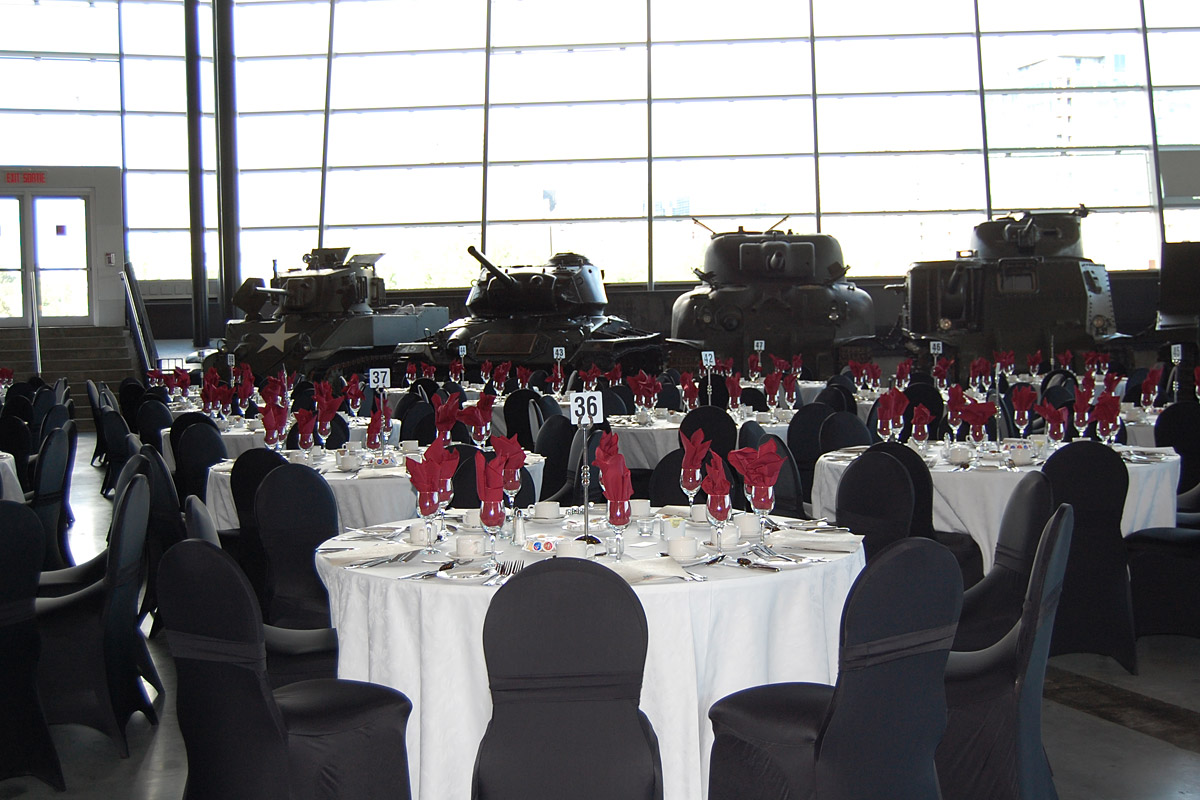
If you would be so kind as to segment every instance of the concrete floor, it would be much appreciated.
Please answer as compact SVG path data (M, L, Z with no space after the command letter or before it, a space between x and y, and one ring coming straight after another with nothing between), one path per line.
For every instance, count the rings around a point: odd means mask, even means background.
M1158 800L1200 798L1200 754L1050 701L1044 702L1044 740L1061 800ZM51 728L69 789L62 795L39 781L23 777L0 781L0 800L15 798L116 798L158 800L181 798L186 776L186 754L175 717L173 665L160 637L150 645L168 696L156 701L162 721L154 728L139 713L127 726L131 757L120 759L113 744L98 732L76 725L58 725ZM1138 640L1140 675L1132 676L1107 657L1084 655L1059 656L1051 660L1051 665L1200 713L1200 640L1161 635ZM82 434L80 439L71 497L76 520L71 533L71 546L77 560L84 560L102 549L112 504L98 494L103 471L87 464L94 446L94 434Z

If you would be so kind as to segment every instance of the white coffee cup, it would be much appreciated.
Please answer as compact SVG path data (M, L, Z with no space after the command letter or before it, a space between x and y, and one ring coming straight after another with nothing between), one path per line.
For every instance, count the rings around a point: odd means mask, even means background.
M473 557L479 557L484 555L485 551L485 537L481 534L469 534L459 533L456 537L456 553L458 556Z
M631 516L634 518L645 518L651 516L651 504L649 499L630 499Z
M1015 447L1009 450L1009 456L1015 466L1026 466L1032 464L1033 458L1033 451L1031 446L1023 446L1021 447Z
M969 463L971 459L971 449L965 446L960 445L956 445L950 447L947 453L947 459L951 464L960 465Z
M464 512L464 524L466 527L477 528L481 527L480 509L466 509Z
M695 538L688 536L681 536L667 541L667 550L669 555L676 559L691 559L697 557L698 553L698 542Z
M727 523L722 531L721 538L721 543L723 547L732 547L739 543L741 533L736 525ZM716 532L714 528L710 537L710 541L715 541Z
M706 506L701 504L700 504L690 506L690 517L691 521L699 523L707 523L707 513Z
M344 470L351 470L359 466L360 462L358 455L350 453L339 453L338 458L338 467Z
M743 538L757 537L759 532L759 522L757 516L749 513L737 515L734 519L736 528Z
M774 422L774 418L770 411L761 411L756 413L755 420L761 424L770 424Z
M596 546L579 539L564 539L558 543L556 550L560 557L589 558L595 555L596 550Z
M352 453L361 451L362 447L362 442L353 440L351 440L346 443L347 450Z
M418 440L403 440L401 443L401 448L404 453L417 453L420 449L420 445Z
M286 452L286 458L289 463L305 463L306 459L306 454L301 449L296 451L290 451Z
M537 519L554 519L560 517L560 504L556 501L540 501L534 504L534 517Z
M414 525L410 528L409 541L414 544L425 545L431 544L436 535L436 531L433 524L419 523Z

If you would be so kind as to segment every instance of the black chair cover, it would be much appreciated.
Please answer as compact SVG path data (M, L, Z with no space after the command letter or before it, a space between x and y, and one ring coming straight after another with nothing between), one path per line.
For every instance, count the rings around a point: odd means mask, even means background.
M658 397L655 408L665 408L670 410L679 411L683 410L683 401L681 392L678 386L673 383L664 383Z
M146 459L150 491L150 508L146 540L147 584L139 612L139 618L157 611L156 585L158 569L162 556L168 549L187 537L180 511L180 504L170 472L160 453L150 445L143 445L139 454ZM161 621L156 613L151 635L155 635L161 627Z
M580 477L585 461L589 466L588 500L592 502L604 502L599 476L599 469L594 465L595 455L603 432L598 428L592 428L589 437L584 429L572 427L574 432L566 460L562 486L552 495L547 496L544 492L541 496L543 500L552 500L571 505L578 505L585 502L582 483Z
M553 395L542 395L538 400L542 415L543 423L548 419L554 416L565 416L562 408Z
M42 443L32 481L33 495L28 505L42 523L44 535L44 558L42 564L42 571L61 569L74 563L61 526L63 510L64 490L66 482L70 448L67 432L57 429Z
M711 404L709 400L707 388L709 383L708 376L702 377L697 381L699 391L698 402L703 405L709 404L723 409L728 408L730 399L724 376L718 375L713 378L712 383Z
M5 416L15 416L32 425L34 417L34 412L32 400L28 397L21 395L13 395L11 386L8 395L5 399L4 407L0 415Z
M176 467L175 471L176 497L184 497L194 494L203 500L206 496L208 471L211 466L226 458L227 454L225 443L217 427L202 425L192 425L184 431L180 439L179 446L174 452Z
M93 380L87 379L85 387L96 435L96 444L89 463L94 465L99 461L103 463L106 453L101 422L101 397L99 389ZM9 391L11 395L11 386Z
M53 404L41 421L39 437L39 443L44 440L51 430L58 429L62 427L70 418L68 409L65 404Z
M910 380L910 385L903 391L910 402L903 415L904 425L901 435L901 439L906 441L911 433L912 418L917 405L923 405L930 413L932 418L930 436L936 436L939 423L944 414L944 401L940 393L932 383L914 382Z
M764 436L775 441L777 453L784 459L775 488L775 503L772 513L795 518L806 518L810 515L805 513L803 503L804 489L794 457L781 437L771 434Z
M737 448L752 447L757 447L762 440L766 435L764 428L755 420L750 419L743 422L738 430Z
M632 389L627 383L621 382L614 385L609 385L609 390L619 397L627 413L632 412L635 408L635 401Z
M316 546L341 532L336 502L327 482L312 468L299 464L285 464L270 472L259 485L255 500L255 515L261 540L267 559L267 604L263 611L271 624L292 628L322 628L330 626L328 595L313 566Z
M424 402L429 402L418 393L410 389L410 391L401 395L392 414L392 418L398 420L402 421L414 405Z
M145 387L135 378L125 378L120 383L117 394L120 413L125 420L128 427L132 430L137 428L137 412L145 392Z
M842 614L837 685L778 683L743 690L719 700L709 711L715 736L710 765L709 800L754 800L758 798L818 798L822 800L847 800L863 798L903 798L917 800L940 798L933 756L946 724L944 670L961 604L962 590L958 567L949 551L928 539L909 538L889 546L868 563L851 588Z
M544 499L555 495L562 487L566 480L568 463L572 443L576 430L567 417L561 414L546 416L536 438L534 451L545 457L540 495Z
M106 470L101 487L101 494L107 497L112 491L113 485L125 462L136 450L130 448L128 441L129 429L119 412L112 408L106 408L101 411L101 428L104 432L106 455Z
M173 417L169 408L157 400L143 401L137 412L137 431L142 442L151 446L161 453L163 448L162 441L162 430L170 428L173 422Z
M839 412L844 412L847 410L846 405L846 395L844 391L834 386L827 386L815 396L813 403L821 403L830 407Z
M1135 532L1126 538L1134 619L1136 635L1171 634L1200 638L1200 531L1192 528L1153 528Z
M622 397L612 389L604 388L599 389L601 396L604 415L607 418L617 415L625 415L633 412L634 407L627 405Z
M420 400L411 404L401 420L401 427L400 436L401 440L419 440L423 437L420 429L421 423L430 417L429 424L424 434L427 441L421 441L422 447L432 443L433 439L428 432L436 430L432 420L436 411L431 403Z
M821 454L819 431L825 419L835 413L835 409L825 404L814 401L797 409L788 426L787 443L796 460L804 490L804 502L811 502L811 489L814 477L815 465Z
M20 502L0 501L0 653L0 684L3 688L4 701L0 705L0 781L12 777L32 775L61 791L65 790L65 782L37 689L36 676L40 650L40 639L34 612L34 605L44 553L44 538L40 520Z
M493 704L492 717L478 749L471 798L494 800L580 800L662 798L663 786L657 738L648 720L638 707L648 640L646 619L638 598L626 582L606 567L581 559L550 559L533 564L516 575L495 594L484 621L483 644Z
M714 452L727 461L728 452L736 448L737 438L737 426L732 417L721 407L714 404L713 406L701 406L687 413L680 424L680 434L689 437L697 430L703 430L705 439L711 442L710 452Z
M847 411L838 411L825 419L821 424L819 432L819 446L822 454L831 451L854 446L868 446L874 443L872 435L864 422L854 413Z
M982 580L964 593L964 602L954 646L955 651L975 651L990 647L1010 631L1020 618L1032 568L1043 530L1052 513L1052 489L1048 478L1042 472L1031 472L1024 475L1007 502L1000 527L993 566Z
M519 443L525 450L533 450L535 436L530 417L529 408L531 403L537 404L539 394L530 389L518 389L507 396L504 401L503 412L507 436L516 435Z
M464 509L481 507L477 491L475 462L473 453L466 452L468 446L463 446L460 456L459 464L452 481L454 492L450 507ZM514 498L514 508L526 508L534 504L537 498L536 491L532 476L527 468L521 467L521 486ZM488 462L496 456L493 450L484 454ZM507 508L507 497L503 500ZM469 450L477 450L471 446Z
M30 457L33 453L33 443L32 434L26 422L18 416L0 417L0 451L6 452L12 455L14 459L14 468L18 476L23 492L32 490L31 482Z
M182 435L186 429L193 425L202 424L217 428L216 422L210 416L198 411L184 413L177 417L171 425L168 437L174 454L178 454Z
M1173 447L1181 457L1181 471L1177 492L1183 493L1200 484L1200 403L1190 402L1181 402L1167 406L1159 415L1155 425L1155 435L1156 445L1160 447Z
M163 560L159 590L178 679L177 714L188 757L187 800L214 800L237 797L335 800L339 798L410 798L405 732L411 704L400 692L372 684L334 680L306 680L272 691L266 677L264 634L251 587L229 555L203 541L187 541L172 549Z
M750 407L756 412L763 412L770 411L764 391L755 387L744 387L742 391L741 400L741 405Z
M145 571L142 563L149 508L149 486L145 476L135 475L116 500L110 532L106 572L102 580L76 592L59 597L41 597L35 602L38 625L42 640L42 656L38 668L38 688L50 723L75 723L94 728L112 739L123 758L129 755L124 729L132 714L140 710L155 725L158 717L146 694L141 680L152 666L144 637L137 625L137 604Z
M1063 504L1045 526L1033 560L1019 619L999 641L983 651L950 653L946 668L947 726L935 757L944 800L1057 800L1050 767L1042 745L1042 697L1047 657L1072 536L1072 508Z
M889 543L910 536L915 500L913 486L907 470L891 455L878 451L864 453L849 464L844 472L838 487L835 510L837 524L865 537L863 543L868 562Z
M1121 456L1106 445L1083 439L1062 447L1047 460L1042 469L1052 483L1053 503L1073 505L1075 520L1069 559L1050 654L1089 652L1113 657L1132 674L1136 674L1137 665L1126 548L1120 526L1128 485L1128 473Z

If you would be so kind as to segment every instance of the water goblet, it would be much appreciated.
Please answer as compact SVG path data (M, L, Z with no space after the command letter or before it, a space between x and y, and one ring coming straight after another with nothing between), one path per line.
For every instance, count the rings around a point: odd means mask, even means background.
M502 469L503 490L513 517L518 513L515 508L515 498L521 487L521 474L520 469L506 469Z
M444 538L446 530L445 513L453 498L454 492L453 483L451 479L439 479L436 483L436 490L438 505L439 529L439 538Z
M469 432L475 446L484 451L488 450L487 443L490 433L490 422L470 425Z
M607 525L617 543L615 558L618 561L622 560L624 547L623 542L623 532L631 520L631 505L628 500L620 501L609 500L607 508Z
M361 407L362 399L361 397L352 397L347 400L352 416L359 417L359 411Z
M502 502L498 500L486 500L481 502L480 513L480 524L489 537L489 544L488 553L494 559L497 552L496 542L497 536L501 534L506 517Z
M702 471L699 467L690 468L684 467L681 472L680 483L681 488L688 498L689 507L694 504L694 498L701 486L703 481Z
M442 511L441 504L439 500L439 491L417 491L417 513L423 521L424 529L424 538L425 548L422 552L428 554L435 554L441 552L435 547L438 537L434 529L434 521Z
M1065 437L1065 423L1061 421L1047 421L1047 434L1052 443L1052 447L1056 448L1061 445Z
M729 494L709 494L706 503L706 517L713 530L713 540L717 547L719 555L724 556L723 541L723 532L731 513L731 502Z
M929 429L929 425L915 425L914 423L911 434L911 438L917 442L920 453L924 453L928 450Z
M879 416L877 419L877 424L878 434L881 440L888 441L892 438L892 421L890 418Z
M745 496L758 520L759 528L759 543L766 545L766 517L773 510L775 502L775 491L774 486L756 486L747 484L745 488Z
M1022 432L1023 438L1028 438L1030 431L1031 422L1032 422L1030 413L1028 409L1014 409L1014 423Z
M312 432L300 432L298 436L298 446L305 453L306 460L311 459L311 450L314 445L314 436Z

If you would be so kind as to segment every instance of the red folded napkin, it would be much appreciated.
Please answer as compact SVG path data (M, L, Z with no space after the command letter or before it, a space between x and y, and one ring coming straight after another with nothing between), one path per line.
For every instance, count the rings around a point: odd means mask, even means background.
M1120 398L1115 395L1108 393L1104 393L1098 398L1088 420L1108 424L1116 424L1118 420L1120 412Z
M706 466L705 476L701 485L705 493L710 496L728 495L730 491L730 483L725 474L723 461L717 453L709 453L709 459Z
M519 387L522 388L528 388L532 370L529 368L518 364L515 368Z
M915 430L921 427L928 428L929 424L933 421L930 411L922 404L917 404L914 410L912 421L912 428Z
M347 384L344 394L347 399L352 403L356 402L361 403L364 396L363 389L360 383L360 378L358 374L352 374Z
M410 362L406 368L406 377L410 382L416 379L418 375L418 366L416 362Z
M601 467L601 477L603 485L603 493L608 502L608 520L615 525L625 525L630 521L631 511L629 501L632 497L631 474L625 463L624 457L618 453Z
M226 385L215 385L212 390L213 402L220 407L223 408L231 405L233 394L233 388Z
M752 373L756 373L760 371L761 367L761 360L757 353L748 355L747 362L748 371Z
M955 360L939 357L937 362L933 368L933 375L936 379L947 380L949 375L949 371L955 362Z
M1105 373L1103 381L1104 387L1104 391L1112 393L1115 392L1120 381L1121 376L1114 372L1110 371Z
M603 374L602 370L593 362L588 369L584 370L581 374L582 381L593 382L599 379Z
M440 433L450 432L459 416L461 394L455 391L444 401L440 395L435 393L431 399L435 414L435 428Z
M430 364L422 364L422 373L425 378L433 379L436 375L436 365Z
M564 385L564 377L561 362L556 361L551 370L549 378L552 386L556 392Z
M218 385L221 381L221 376L215 366L211 366L203 373L202 385Z
M502 469L507 470L520 469L525 463L525 451L518 442L518 438L515 434L510 437L492 436L491 444L497 454L495 460L501 463Z
M1089 370L1083 377L1080 382L1080 388L1086 393L1089 398L1095 396L1095 380L1094 373Z
M882 377L882 369L880 365L874 362L867 362L864 366L864 373L869 380L878 385Z
M895 422L901 419L909 403L908 397L893 386L885 393L880 396L878 401L877 414L877 419L885 419Z
M1001 369L1006 370L1014 365L1015 359L1014 351L993 351L993 360Z
M991 362L986 358L981 356L971 362L969 370L970 377L973 381L976 378L987 376L991 373Z
M494 502L503 500L503 488L504 484L502 471L503 467L500 458L494 458L489 461L480 450L474 453L476 472L476 488L478 496L481 502Z
M897 381L903 383L909 379L913 365L913 360L910 358L906 358L897 365L895 376Z
M1102 354L1095 351L1088 351L1084 353L1085 369L1096 369L1102 360Z
M483 382L486 383L492 374L493 370L493 363L489 360L485 360L481 366L480 371Z
M848 365L857 384L861 381L865 368L865 362L860 362L853 360L849 360Z
M159 369L151 369L147 371L147 380L151 382L162 381L163 377L163 372ZM0 381L7 381L13 379L13 371L9 368L0 368Z
M281 382L276 376L268 376L261 390L261 395L266 405L271 406L280 406L283 389Z
M490 425L492 418L492 407L495 395L483 394L479 398L475 405L463 408L458 412L457 419L470 427Z
M764 392L769 402L778 397L779 391L784 374L778 371L776 371L764 376Z
M421 460L409 459L405 463L413 486L418 492L432 492L440 490L442 482L452 478L458 466L459 456L458 451L447 451L440 440L436 440L425 451Z
M509 361L505 361L495 367L492 374L492 381L494 386L499 390L505 385L513 364Z
M967 403L967 399L963 388L960 385L956 384L949 387L946 405L947 410L951 416L960 416Z
M614 386L620 383L622 379L622 366L618 363L610 370L604 373L604 375L607 379L610 386Z
M1163 370L1157 367L1150 370L1147 375L1142 384L1142 391L1143 395L1148 394L1152 396L1156 395L1161 378Z
M1076 415L1086 415L1090 410L1092 393L1086 391L1080 387L1076 387L1075 392L1075 397L1073 408Z
M726 385L730 400L731 405L740 405L740 398L742 394L741 377L741 372L736 372L726 378Z
M592 463L603 472L607 463L619 455L619 442L618 435L614 433L602 432L600 441L597 447L594 459Z
M790 371L790 365L788 361L779 357L772 353L768 355L772 363L773 372L785 373Z
M372 413L368 422L367 431L368 438L377 436L386 429L390 431L390 406L386 403L380 403L378 408Z
M794 396L797 388L797 374L788 372L784 374L782 378L782 382L785 395L790 396Z
M317 418L315 414L305 409L297 409L295 413L295 422L297 430L300 434L309 435L313 433Z
M791 364L792 370L798 374L801 370L803 366L803 358L802 354L795 354L791 356Z
M1065 369L1071 369L1073 354L1068 348L1056 356L1056 358L1060 366Z
M340 404L340 400L334 397L332 385L328 382L322 381L315 384L314 395L318 420L323 425L329 423L337 415Z
M275 403L267 403L265 407L260 411L264 426L269 438L275 438L270 435L273 434L277 435L285 427L288 414L287 410Z
M455 358L451 363L449 367L449 375L452 381L461 381L463 375L464 369L463 363L461 359Z
M1029 374L1034 375L1038 374L1043 359L1041 350L1040 349L1026 356L1028 370Z
M683 469L697 469L702 467L711 447L711 443L705 439L703 430L698 428L689 436L685 436L681 431L679 435L684 453L681 465Z
M1061 424L1065 423L1065 412L1061 409L1057 408L1048 402L1044 402L1034 406L1033 410L1049 424Z
M185 392L191 385L190 373L186 369L178 367L174 369L174 374L176 381L176 386Z
M728 375L732 373L734 362L733 356L726 359L718 359L717 362L719 369L723 374Z
M767 438L757 447L741 448L730 452L728 456L729 463L741 474L748 486L763 488L775 486L784 461L783 457L777 453L775 440Z
M252 396L255 389L255 379L249 364L243 364L241 370L238 382L236 388L237 395L243 407L248 399Z
M997 409L994 403L986 401L974 401L969 404L963 409L962 414L963 419L971 426L984 425L997 414Z
M1028 411L1032 409L1036 400L1036 393L1031 386L1021 385L1014 388L1011 398L1014 410L1019 411Z

